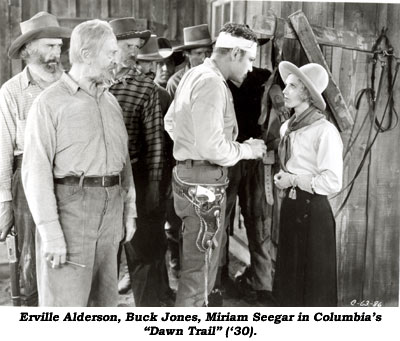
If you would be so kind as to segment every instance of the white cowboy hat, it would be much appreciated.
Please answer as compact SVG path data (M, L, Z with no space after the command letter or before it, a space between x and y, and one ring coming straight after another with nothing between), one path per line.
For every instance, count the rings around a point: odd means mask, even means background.
M321 110L325 110L326 104L322 96L322 92L327 88L329 81L329 77L327 72L324 67L318 64L314 63L310 63L300 67L300 68L291 63L286 61L282 61L279 65L279 70L282 80L286 83L287 77L291 74L293 74L299 78L303 83L310 93L316 107Z

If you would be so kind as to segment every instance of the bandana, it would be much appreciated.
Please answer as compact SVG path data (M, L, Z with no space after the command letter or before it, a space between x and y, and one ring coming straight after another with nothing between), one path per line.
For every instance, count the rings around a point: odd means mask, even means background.
M316 107L311 106L298 116L294 115L290 118L288 122L288 126L284 136L282 138L279 145L278 150L279 159L281 168L286 172L289 172L286 167L286 163L287 163L291 156L291 145L290 138L289 134L292 132L312 124L312 123L325 117Z

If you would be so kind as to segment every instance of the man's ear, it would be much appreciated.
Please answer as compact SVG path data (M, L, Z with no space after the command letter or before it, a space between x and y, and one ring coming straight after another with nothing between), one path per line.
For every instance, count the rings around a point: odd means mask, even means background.
M90 65L91 63L91 54L89 50L83 48L79 50L79 52L84 63Z
M241 54L241 52L240 48L236 47L231 50L231 55L230 53L232 61L234 61L240 58Z

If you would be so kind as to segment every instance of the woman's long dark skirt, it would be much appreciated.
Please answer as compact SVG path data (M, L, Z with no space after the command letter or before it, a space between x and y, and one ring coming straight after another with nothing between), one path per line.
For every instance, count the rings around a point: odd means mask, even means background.
M285 197L282 203L281 212L277 263L274 286L274 292L280 306L337 306L336 255L335 222L330 205L326 196L309 193L296 188L296 200Z

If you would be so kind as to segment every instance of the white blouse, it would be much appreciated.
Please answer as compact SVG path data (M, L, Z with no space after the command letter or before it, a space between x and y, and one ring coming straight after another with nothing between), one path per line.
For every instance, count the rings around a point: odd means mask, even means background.
M339 133L335 126L325 119L320 119L312 124L297 130L290 133L291 149L291 156L286 165L289 172L298 175L312 175L313 177L311 185L316 194L329 195L339 192L342 186L343 164L343 144ZM280 130L281 137L284 136L289 121L285 121Z

